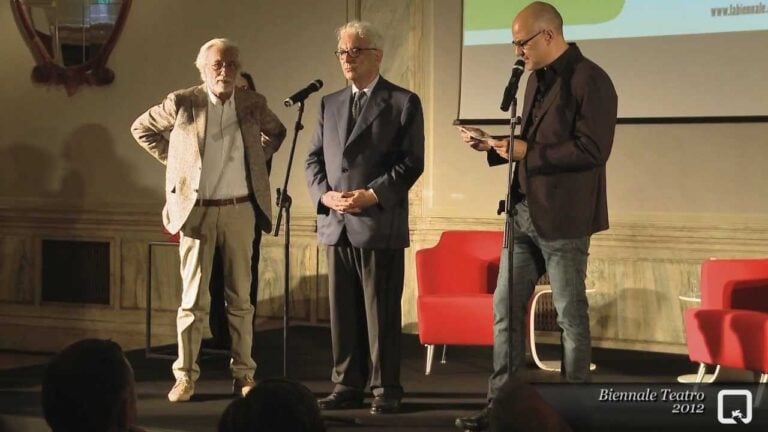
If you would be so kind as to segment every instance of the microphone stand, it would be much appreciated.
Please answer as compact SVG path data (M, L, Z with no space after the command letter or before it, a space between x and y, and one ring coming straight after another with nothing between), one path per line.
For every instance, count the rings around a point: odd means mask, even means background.
M282 189L276 188L276 204L279 210L275 226L274 236L278 237L282 220L283 212L285 213L284 261L284 294L283 317L283 376L288 378L287 364L288 330L289 324L289 307L290 243L290 208L292 203L292 199L287 191L299 132L304 129L302 122L304 110L304 101L298 102L298 113L294 128L294 133L292 141L288 164ZM325 420L354 425L358 424L362 424L359 420L354 418L350 419L336 416L330 416L324 414L320 416Z
M503 245L507 252L507 262L508 266L507 277L508 302L507 306L508 310L508 327L512 325L514 303L512 290L513 284L514 226L514 217L516 212L512 200L512 186L516 164L512 157L514 146L514 132L517 126L520 121L517 115L517 97L513 95L511 104L510 115L510 125L508 155L509 159L507 188L506 199L499 202L499 206L497 210L497 214L505 213L505 225ZM513 362L512 349L513 342L510 329L508 328L508 362L507 371L508 379Z
M278 238L283 215L285 213L284 259L284 291L283 320L283 376L288 377L287 366L288 338L289 317L290 259L290 208L292 203L292 199L288 193L288 185L299 132L305 127L301 123L304 111L304 100L298 103L298 115L295 124L293 137L284 181L282 189L276 188L276 204L278 207L278 215L275 226L274 236Z

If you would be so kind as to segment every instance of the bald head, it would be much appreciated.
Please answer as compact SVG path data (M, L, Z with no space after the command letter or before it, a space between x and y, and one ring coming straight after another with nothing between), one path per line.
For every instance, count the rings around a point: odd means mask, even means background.
M514 21L525 20L537 27L537 31L543 29L549 29L562 37L563 33L563 20L561 15L551 4L543 2L533 2L520 11Z
M527 70L535 70L547 66L561 55L568 47L563 35L563 21L559 12L550 4L543 2L533 2L520 11L515 18L512 25L513 43L517 55L525 60Z

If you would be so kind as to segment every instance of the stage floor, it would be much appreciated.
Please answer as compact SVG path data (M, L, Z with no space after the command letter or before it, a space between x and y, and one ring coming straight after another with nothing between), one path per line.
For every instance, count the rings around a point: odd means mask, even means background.
M453 425L456 417L473 413L484 405L488 377L492 369L491 347L448 347L447 364L440 364L440 349L436 350L432 374L425 377L425 349L414 335L404 335L403 341L402 382L406 391L401 414L372 416L366 409L329 412L328 431L356 430L375 431L457 431ZM697 366L690 363L687 356L594 348L593 360L597 367L593 374L593 383L584 387L561 383L558 373L541 371L530 366L520 375L524 380L533 384L537 391L579 430L665 430L666 412L673 408L670 404L640 407L638 412L631 404L615 405L610 414L630 418L647 414L652 418L625 425L616 429L611 421L595 421L589 411L602 406L597 400L601 391L612 389L694 389L690 386L679 387L676 377L681 374L694 372ZM215 431L219 417L231 399L231 383L227 370L228 358L221 356L207 356L201 360L201 377L196 386L196 394L192 402L172 404L165 397L173 383L170 367L173 360L145 358L143 350L128 351L128 357L134 367L138 384L140 424L151 431ZM34 364L0 371L0 430L28 431L47 430L41 419L40 386L43 364ZM288 376L303 382L320 398L333 388L329 380L331 359L329 329L324 327L296 326L289 330ZM254 343L254 357L258 365L256 380L282 375L282 329L257 332ZM553 345L541 345L542 356L555 357L560 349ZM709 419L716 410L710 404L716 397L708 395L706 415ZM653 416L659 416L659 429L645 427L655 425ZM677 416L686 420L689 416Z

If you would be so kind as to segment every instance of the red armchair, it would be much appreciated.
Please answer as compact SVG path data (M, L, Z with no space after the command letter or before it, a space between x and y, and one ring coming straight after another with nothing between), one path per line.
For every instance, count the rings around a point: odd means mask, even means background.
M744 369L761 373L760 383L768 383L768 258L762 259L710 259L703 262L701 269L701 307L688 309L684 314L685 329L690 360L701 363L696 382L702 382L706 369L706 365L714 365Z
M418 297L417 301L419 334L421 343L427 346L426 375L430 375L435 345L493 345L493 292L496 286L503 235L503 231L447 231L442 234L438 243L433 247L417 251L415 256L418 288Z

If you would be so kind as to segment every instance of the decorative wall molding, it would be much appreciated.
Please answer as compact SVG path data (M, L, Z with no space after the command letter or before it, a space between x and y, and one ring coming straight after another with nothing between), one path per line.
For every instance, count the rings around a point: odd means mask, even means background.
M34 334L54 330L62 335L101 334L112 332L134 346L143 342L148 242L164 240L158 211L113 209L57 209L51 206L31 209L2 206L0 210L0 307L0 348L31 349L42 348ZM768 256L768 218L732 215L718 216L661 214L655 215L622 215L613 218L611 230L593 236L587 283L597 291L590 295L592 332L595 346L685 352L681 310L691 304L683 304L677 296L698 290L698 270L700 262L709 257ZM113 287L111 304L107 306L41 303L39 293L40 241L45 238L70 239L109 239L113 246ZM292 320L324 326L328 321L327 276L324 247L316 243L314 214L300 213L292 215L291 283L290 287ZM417 332L415 251L435 245L442 231L461 229L502 230L503 218L415 217L411 219L412 245L406 252L406 284L402 300L404 331ZM153 326L156 340L173 339L174 318L179 293L177 249L171 246L153 251ZM283 238L265 235L262 244L258 317L273 319L282 317L283 289ZM31 335L20 342L15 336L21 329Z
M154 337L158 342L173 341L175 311L179 297L178 254L173 246L153 251L153 263L148 263L149 242L165 240L160 221L162 202L100 206L59 200L0 198L0 348L29 349L57 349L84 335L113 337L129 349L143 344L147 277L152 267ZM597 290L590 295L592 335L596 346L675 352L685 352L681 310L686 307L677 296L698 290L698 264L708 257L768 256L768 216L762 215L696 214L611 214L612 229L592 237L587 284ZM441 74L436 35L444 34L434 18L443 5L431 0L378 2L369 0L346 0L347 18L370 20L385 32L384 76L419 93L424 103L426 144L425 173L411 190L411 246L406 252L405 285L402 302L404 331L417 332L415 251L435 245L442 231L460 229L503 230L503 217L453 217L451 208L431 208L434 182L428 179L441 168L434 163L442 144L435 136L438 121L434 119L435 79ZM74 239L106 238L111 242L113 281L111 304L107 307L40 303L40 243L43 238ZM293 210L291 225L292 233L290 303L293 321L323 325L328 322L327 273L324 247L316 243L315 214ZM262 318L281 318L283 299L283 237L263 236L258 314Z

